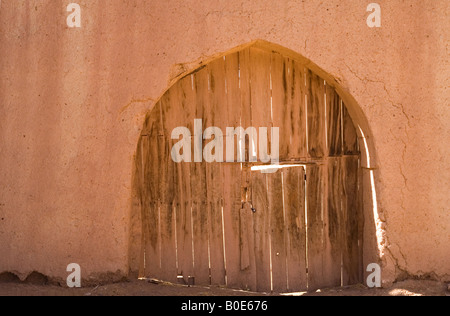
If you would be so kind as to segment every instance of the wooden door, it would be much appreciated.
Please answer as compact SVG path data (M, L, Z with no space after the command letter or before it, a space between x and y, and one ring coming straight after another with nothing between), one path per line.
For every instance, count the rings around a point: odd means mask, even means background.
M173 282L195 280L195 284L225 285L229 287L268 292L301 291L356 283L361 281L362 232L360 164L358 143L355 128L345 106L335 89L301 63L274 52L251 47L218 59L179 80L161 98L147 117L136 155L143 235L142 257L145 264L145 276ZM249 149L247 145L246 162L174 162L171 158L171 149L176 141L170 137L175 127L185 127L193 133L195 119L202 119L203 128L214 126L224 131L229 127L279 127L280 140L279 151L280 168L275 173L263 173L257 168L262 162L249 162ZM192 148L191 157L197 155Z

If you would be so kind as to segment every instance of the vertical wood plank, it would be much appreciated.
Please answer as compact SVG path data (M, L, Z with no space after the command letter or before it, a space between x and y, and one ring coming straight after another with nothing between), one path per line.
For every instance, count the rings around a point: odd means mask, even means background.
M257 279L256 290L266 292L271 290L270 259L269 228L269 208L266 175L258 171L252 172L252 192L253 206L256 210L253 216L254 218L255 250L256 274Z
M210 67L205 67L194 74L194 90L196 94L195 113L195 119L202 119L203 127L204 128L212 125L214 117L214 111L212 111L211 103L210 90L214 83L210 82Z
M228 286L237 288L241 286L240 251L240 210L242 205L241 200L241 164L237 163L222 163L223 179L223 218L225 237L226 280ZM226 131L225 127L231 127L235 128L241 125L241 91L239 88L239 54L232 54L225 57L225 61L226 97L221 99L226 100L226 115L219 120L219 125ZM234 150L235 155L234 161L237 161L238 142L236 140ZM224 140L224 147L226 142Z
M160 174L160 161L161 149L163 145L163 136L148 136L148 152L146 164L146 177L149 182L149 207L146 222L146 229L148 237L146 241L146 272L147 276L158 278L161 274L160 231L160 214L161 192L161 188L159 184Z
M241 271L244 271L250 267L250 258L249 243L247 231L248 226L250 221L252 222L251 213L251 208L246 202L240 210L240 234L239 232L240 240L240 261Z
M343 151L344 155L356 155L359 153L358 144L358 140L356 130L352 120L345 105L346 104L342 104L343 126Z
M236 288L239 287L240 269L240 255L239 224L239 218L241 206L241 196L240 183L241 169L240 164L236 163L223 163L223 194L224 198L223 211L225 238L225 246L226 270L227 286Z
M271 102L270 89L270 73L271 55L269 52L254 48L250 48L250 74L251 96L251 125L259 130L259 127L272 127L271 107L270 100Z
M357 198L358 204L358 250L359 270L359 274L358 274L361 284L364 280L365 266L364 267L363 253L364 249L366 249L364 244L365 226L366 221L364 214L364 198L363 196L364 192L363 187L364 183L363 179L364 175L363 170L361 166L362 163L361 154L359 154L358 167L358 194Z
M280 160L286 160L289 155L289 149L292 145L291 140L292 133L291 129L292 123L292 101L291 97L292 83L292 78L290 70L291 64L289 60L274 52L271 57L272 106L272 110L273 126L279 128L280 142L279 152L280 156Z
M342 153L341 126L341 109L340 105L341 101L340 98L333 87L332 87L327 84L326 87L326 100L327 132L328 146L327 150L329 156L340 156Z
M209 223L207 203L206 165L206 164L206 162L190 162L190 169L191 203L192 218L193 248L195 284L210 284L209 273L209 251L208 247L209 239ZM210 113L209 76L208 68L207 67L195 73L194 78L195 85L194 89L196 93L196 102L195 119L202 119L204 129L208 124L207 119L210 119L206 113ZM203 134L198 134L199 144L203 142ZM192 145L194 146L195 142L193 133ZM203 151L202 145L198 150Z
M177 181L177 190L176 219L177 243L178 271L178 275L182 276L187 283L187 278L194 275L192 245L192 235L193 237L191 218L191 199L190 176L190 163L182 162L176 164L176 168L175 170Z
M342 158L342 180L343 192L342 200L343 214L345 217L344 235L343 254L343 285L354 284L360 282L360 255L359 251L360 229L359 224L362 220L360 209L359 210L360 202L358 196L358 179L359 175L358 172L359 156L347 156Z
M289 160L298 160L306 157L307 148L306 147L306 127L304 102L305 91L303 66L288 58L284 58L278 54L274 53L272 55L271 73L272 79L272 99L273 125L280 128L280 159Z
M241 126L246 129L252 125L251 105L252 101L251 88L251 53L248 48L237 55L238 59L238 83L239 98L235 97L236 101L231 104L234 111L239 112L239 121L233 126ZM250 159L251 150L256 149L256 157L258 157L258 151L257 153L258 144L254 144L255 148L251 144L249 135L247 136L245 144L245 160L247 163ZM234 84L233 86L229 86L230 89L236 88L236 82L229 82ZM235 104L238 104L239 108L235 108ZM254 126L257 132L258 132L258 127ZM229 93L233 93L229 89ZM228 73L227 75L227 81L228 79Z
M196 284L209 284L209 265L208 248L209 226L208 211L206 201L207 196L206 189L206 163L191 163L191 172L190 177L191 183L192 205L192 220L194 244L194 275Z
M175 283L177 282L176 250L175 237L175 224L174 205L171 203L160 203L160 217L161 225L160 223L161 235L161 274L158 278L167 281Z
M307 158L306 135L306 124L305 101L306 90L305 85L305 79L304 66L294 61L292 64L292 82L291 97L292 101L291 120L291 145L289 148L289 159L301 160Z
M225 71L226 64L224 58L219 58L208 65L210 77L210 106L206 109L205 118L206 124L204 128L215 126L219 128L222 132L222 142L223 146L222 148L223 154L221 158L225 162L225 153L226 153L224 132L226 132L226 127L228 123L228 112L234 110L228 108L226 88L227 82ZM236 63L236 70L237 68L237 61ZM205 143L209 141L206 139Z
M327 284L324 274L324 262L323 253L324 249L323 236L324 229L323 224L322 210L324 199L324 183L323 178L324 170L324 166L315 164L313 165L308 165L306 169L307 179L306 189L307 201L307 242L308 286L308 290L311 291L315 290Z
M237 84L240 97L239 96L240 101L240 114L237 122L232 122L236 125L229 125L232 126L239 126L241 125L245 128L251 126L258 127L253 125L252 124L251 103L252 105L251 82L251 60L250 49L245 49L237 54L238 62L238 80ZM235 80L231 78L235 78L236 74L235 72L230 73L228 69L227 67L227 77L228 95L230 96L234 95L233 90L237 89ZM229 99L229 107L234 109L234 106L239 100L231 101L234 99ZM232 62L234 59L227 58L227 64ZM230 74L233 76L230 78Z
M196 89L195 74L187 76L181 81L181 87L180 91L181 95L181 107L182 111L180 111L177 117L182 116L180 121L184 124L179 126L186 126L193 134L193 129L194 119L198 117L196 115L197 107L197 98Z
M191 163L187 162L175 163L175 176L177 180L176 187L177 202L176 207L176 221L177 243L178 275L183 276L186 283L188 277L194 275L193 241L192 220L192 214L191 209L192 205L191 194L191 183L190 179L191 167ZM193 124L196 113L196 97L194 75L188 75L179 81L178 92L176 98L177 102L180 106L176 108L176 113L171 113L172 116L166 116L167 119L176 118L174 124L180 124L177 126L186 126L193 134ZM172 145L177 141L173 139Z
M241 198L242 206L240 210L240 221L239 225L240 229L240 289L256 289L256 271L255 264L254 241L253 213L252 206L251 175L251 164L247 163L242 163L241 180Z
M273 289L276 292L285 292L287 289L286 258L286 236L284 231L285 229L285 216L283 206L282 177L282 171L278 171L275 173L267 174L268 182L268 193L270 224L270 231L272 267Z
M209 241L211 270L211 284L216 285L225 285L225 263L223 243L224 239L222 222L223 192L223 178L222 163L210 163L206 165L207 179L207 195L209 210Z
M147 116L145 120L143 130L141 134L144 135L150 136L163 135L164 132L161 123L161 113L160 109L161 109L160 101L158 101L154 106L153 108Z
M270 256L270 241L269 237L270 225L270 216L267 186L266 175L256 171L252 175L252 182L253 188L252 197L254 200L254 207L257 211L254 215L255 243L257 286L257 291L271 291ZM272 111L270 101L270 70L271 58L270 53L254 48L250 48L250 56L249 67L250 79L251 121L251 125L259 130L260 127L266 127L270 128L272 125ZM268 134L269 148L272 140Z
M241 176L240 180L241 200L241 206L239 219L240 235L239 233L240 247L240 288L245 289L256 289L256 271L254 259L254 241L253 224L251 188L251 168L250 157L253 157L258 145L257 143L253 143L251 137L247 136L245 140L245 162L241 164ZM239 85L243 83L244 89L239 88L241 93L240 98L240 125L245 129L251 126L251 98L250 67L250 51L246 50L238 57ZM239 78L242 74L243 79Z
M161 274L159 278L172 282L177 282L176 250L175 231L175 219L174 202L176 190L175 168L175 164L172 159L170 153L172 146L171 131L180 124L182 120L176 113L179 111L180 101L179 95L180 83L178 82L164 94L160 101L160 116L163 135L159 137L163 142L159 154L159 177L158 181L160 189L160 200L159 210L160 246L161 258L160 262L161 266Z
M159 248L160 237L159 224L159 195L160 191L159 182L159 159L161 145L158 137L163 134L163 129L161 123L161 107L160 102L157 102L146 121L146 127L147 137L142 145L144 161L144 175L145 179L144 184L147 197L144 207L143 221L144 220L143 226L145 238L145 276L160 278L160 260L161 260Z
M142 171L143 173L143 185L142 192L143 196L142 215L143 246L144 264L144 275L147 276L159 277L159 254L157 250L159 232L158 227L158 210L157 206L158 174L157 170L158 166L157 158L158 156L158 135L163 133L160 117L160 105L157 101L153 109L147 117L144 126L143 132L145 136L141 138Z
M224 133L227 126L235 126L227 124L234 123L229 121L230 116L228 114L230 111L231 117L233 116L232 111L239 110L240 99L239 101L238 65L236 54L220 58L219 58L208 65L210 73L210 87L211 99L210 114L211 118L206 120L209 122L207 126L215 126L220 128ZM229 96L227 93L228 90Z
M254 215L255 245L257 288L258 291L271 291L270 257L270 241L269 237L270 225L270 218L266 176L258 171L252 173L252 197L256 211ZM272 141L269 131L272 126L272 116L270 88L270 73L271 53L255 48L249 48L249 66L251 114L251 126L257 128L258 132L260 127L268 127L268 149Z
M308 115L308 150L310 157L317 158L324 157L325 151L325 115L324 92L324 81L318 76L313 73L309 69L307 79L309 88L307 109Z
M330 157L328 160L328 170L327 203L327 207L325 233L325 238L327 246L325 250L326 257L325 260L325 268L327 272L328 284L331 286L337 286L341 285L341 272L343 256L343 251L345 228L345 210L342 206L342 177L341 158Z
M283 169L283 191L286 216L286 227L288 235L287 262L288 284L288 291L303 291L307 289L306 260L306 235L305 212L305 171L303 167Z
M147 199L148 197L145 191L145 187L144 183L145 179L144 172L144 164L142 151L143 143L146 139L147 136L141 136L136 150L135 161L135 169L133 181L136 196L134 198L133 208L140 208L133 214L132 223L133 229L131 243L134 243L129 251L130 255L130 268L134 273L137 268L138 277L145 277L145 267L144 265L145 259L144 255L145 251L145 234L143 228L144 221L143 219L144 207L147 203ZM139 206L135 205L139 202Z
M225 261L223 244L224 244L222 211L223 203L223 174L222 163L214 163L206 163L207 183L207 191L209 210L209 218L210 222L209 229L209 243L211 271L211 284L226 285L225 277L226 273L225 268ZM226 63L224 58L220 58L207 65L210 72L210 106L207 112L207 121L211 123L208 126L217 126L224 132L228 123L228 112L232 112L227 105L229 97L226 92L227 81L230 80L226 75ZM225 160L225 147L223 147L224 156L221 159ZM235 72L237 68L237 62L236 60ZM232 73L232 68L227 70Z
M171 158L170 153L170 138L160 136L161 141L163 142L160 155L160 177L159 182L161 189L160 218L161 258L161 279L173 282L177 282L176 255L175 233L174 210L173 205L175 193L174 164Z
M143 270L141 275L147 276L145 261L146 261L146 249L148 241L149 235L149 226L148 222L150 205L150 184L147 175L147 171L148 165L147 158L149 154L149 140L147 135L141 137L140 149L141 155L141 171L142 183L141 192L142 200L141 198L142 205L141 203L142 233L142 247L141 251L142 255L142 262Z
M246 202L243 207L240 211L240 263L241 267L240 288L246 290L251 290L255 291L257 286L256 285L256 272L255 251L254 234L253 215L252 204Z

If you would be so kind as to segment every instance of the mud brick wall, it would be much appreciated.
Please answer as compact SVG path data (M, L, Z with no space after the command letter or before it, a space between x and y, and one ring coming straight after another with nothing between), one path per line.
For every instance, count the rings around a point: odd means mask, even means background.
M73 262L81 264L83 280L112 280L121 278L136 270L138 235L134 213L136 201L132 187L135 156L145 117L163 94L177 79L207 62L243 45L259 40L264 46L303 58L311 69L334 86L343 99L353 120L360 128L358 137L365 146L362 151L365 179L371 189L364 194L371 212L365 213L367 234L375 237L375 243L367 246L367 252L380 257L385 283L407 276L428 277L450 281L449 142L449 69L450 8L447 0L377 1L381 8L381 27L369 27L367 23L369 1L265 1L133 0L127 1L67 0L1 0L0 10L0 272L9 271L24 279L34 271L55 279L66 279L66 266ZM81 27L69 27L67 7L71 1L79 4L81 11Z

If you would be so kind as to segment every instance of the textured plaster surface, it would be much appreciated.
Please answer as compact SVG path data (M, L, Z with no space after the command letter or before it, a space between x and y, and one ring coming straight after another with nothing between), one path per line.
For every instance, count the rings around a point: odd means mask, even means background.
M176 76L208 59L241 45L260 39L285 47L309 59L340 84L340 89L350 96L364 117L360 123L370 144L379 215L378 226L387 275L393 280L403 275L450 280L449 146L450 142L449 78L450 4L445 0L380 1L382 28L369 28L366 23L368 1L273 1L199 0L111 1L80 0L82 28L68 28L66 7L72 0L2 0L0 10L0 271L12 271L23 279L34 270L54 278L66 278L66 265L74 261L82 266L83 278L104 278L119 277L128 273L129 225L132 200L132 182L133 158L144 117Z

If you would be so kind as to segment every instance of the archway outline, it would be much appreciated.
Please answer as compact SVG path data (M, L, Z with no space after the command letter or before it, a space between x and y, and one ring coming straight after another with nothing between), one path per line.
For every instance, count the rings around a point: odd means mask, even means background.
M379 212L375 184L377 164L376 152L369 123L362 109L346 87L337 79L310 60L291 50L276 44L261 40L256 40L234 48L222 53L217 54L193 63L183 65L179 74L173 77L170 81L167 88L157 100L160 100L163 95L179 80L197 71L214 60L239 51L252 47L275 52L292 59L300 63L323 79L334 88L344 103L355 126L359 141L361 145L361 166L363 170L363 184L365 188L364 197L364 206L365 230L364 234L365 238L369 236L376 236L376 244L364 245L364 265L374 262L386 264L386 260L383 260L386 254L385 243L386 236L383 225L382 216ZM132 251L130 246L130 271L136 272L136 258L141 255ZM150 113L158 102L154 102L153 106L146 112ZM137 211L135 203L132 209L132 213ZM136 228L132 228L129 232L136 232ZM136 225L136 221L131 221L131 225Z

